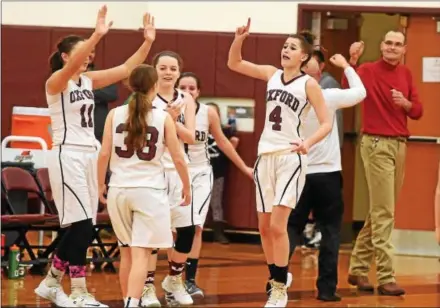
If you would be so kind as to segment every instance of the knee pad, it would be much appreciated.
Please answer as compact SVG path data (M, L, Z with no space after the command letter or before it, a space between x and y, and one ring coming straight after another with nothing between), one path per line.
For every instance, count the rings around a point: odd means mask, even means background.
M186 254L190 252L192 247L193 240L195 235L195 226L187 226L189 227L176 228L177 233L177 237L176 239L174 248L177 252Z

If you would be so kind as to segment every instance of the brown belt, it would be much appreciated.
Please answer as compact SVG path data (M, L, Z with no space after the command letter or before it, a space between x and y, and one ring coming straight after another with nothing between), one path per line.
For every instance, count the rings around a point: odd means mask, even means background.
M395 140L399 142L407 142L408 138L403 136L389 136L379 135L364 133L363 135L375 138L382 139Z

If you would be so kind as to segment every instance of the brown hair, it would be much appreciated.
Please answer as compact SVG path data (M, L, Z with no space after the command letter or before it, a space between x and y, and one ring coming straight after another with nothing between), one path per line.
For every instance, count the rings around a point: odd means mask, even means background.
M141 64L132 71L129 77L129 84L134 93L131 97L128 106L128 118L126 124L126 129L128 133L126 141L127 145L132 147L136 150L142 149L145 145L148 125L146 121L146 116L153 109L152 102L148 96L149 92L154 88L157 82L158 78L156 70L152 65Z
M197 89L200 90L201 86L201 82L200 79L195 73L191 72L183 72L179 77L176 82L177 87L179 86L181 79L188 77L189 77L193 78L196 82Z
M64 62L62 58L62 53L70 54L70 53L77 43L84 40L85 39L81 37L76 35L69 35L64 37L58 42L56 51L52 53L52 54L49 59L49 62L52 73L57 71L63 68L64 64Z
M179 72L183 70L183 61L180 55L177 53L173 51L162 51L154 56L153 61L153 66L156 67L160 58L166 56L174 58L177 60L179 68Z
M316 36L309 31L307 30L303 30L298 33L291 35L289 35L289 37L298 39L301 43L301 47L303 52L307 54L307 58L301 65L301 67L307 64L308 62L311 58L313 54L314 50L314 41L316 37Z

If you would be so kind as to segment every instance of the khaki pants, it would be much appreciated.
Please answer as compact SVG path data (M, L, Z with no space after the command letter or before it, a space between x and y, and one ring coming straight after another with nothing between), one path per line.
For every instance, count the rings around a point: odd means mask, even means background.
M349 273L353 275L367 276L374 255L376 263L378 282L381 285L392 282L395 282L393 260L393 252L394 248L391 242L391 237L394 226L394 219L395 205L403 183L406 151L406 144L404 139L390 138L378 136L364 135L361 140L361 155L364 165L369 195L369 211L363 227L359 234L351 256Z

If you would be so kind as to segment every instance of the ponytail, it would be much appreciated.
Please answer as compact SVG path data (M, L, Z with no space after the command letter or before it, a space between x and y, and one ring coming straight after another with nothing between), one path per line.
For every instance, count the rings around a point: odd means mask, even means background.
M63 68L63 61L61 55L59 51L55 51L50 57L49 62L52 73L53 73Z
M152 103L146 94L138 92L134 92L128 104L128 118L126 124L126 128L128 132L127 139L127 145L132 146L134 150L141 150L145 146L148 124L146 118L148 114L152 109Z

